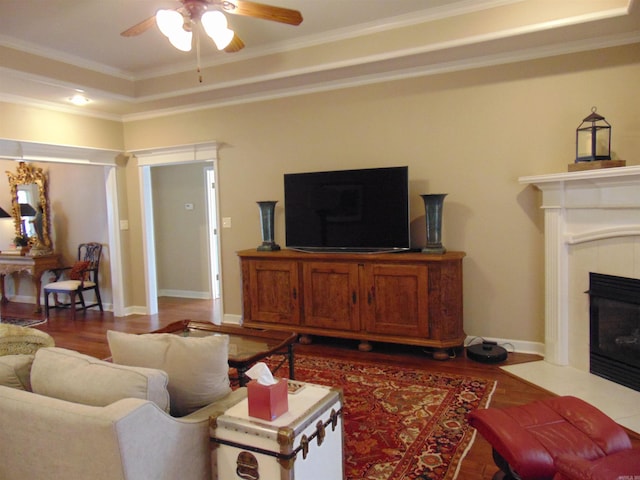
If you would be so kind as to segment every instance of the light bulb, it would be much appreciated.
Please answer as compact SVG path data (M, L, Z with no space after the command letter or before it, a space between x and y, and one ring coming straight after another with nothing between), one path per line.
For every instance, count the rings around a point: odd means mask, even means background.
M78 92L68 99L73 104L77 106L83 106L89 103L91 101L82 93Z

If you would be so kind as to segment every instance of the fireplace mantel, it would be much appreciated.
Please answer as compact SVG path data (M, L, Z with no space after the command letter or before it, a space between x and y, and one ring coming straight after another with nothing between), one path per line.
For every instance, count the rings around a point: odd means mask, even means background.
M537 186L543 193L543 203L542 208L640 208L640 191L637 187L640 183L640 166L630 166L554 174L520 177L519 183Z
M520 184L530 184L540 189L543 195L542 204L545 216L545 361L558 365L570 365L588 372L588 320L581 321L588 298L577 297L576 287L580 282L575 280L576 276L586 276L583 265L579 265L580 252L576 253L574 247L591 242L602 244L611 243L612 255L618 255L620 239L628 236L631 252L627 256L633 259L630 266L628 261L606 261L607 268L627 270L623 272L602 272L638 277L640 273L640 166L632 166L523 177L519 178ZM580 325L578 332L575 325Z

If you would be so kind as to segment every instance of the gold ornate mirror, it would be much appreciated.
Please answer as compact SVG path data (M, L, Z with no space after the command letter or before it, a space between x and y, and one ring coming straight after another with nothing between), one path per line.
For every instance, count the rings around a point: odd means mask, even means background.
M12 199L12 215L14 220L16 237L28 237L28 241L34 252L47 253L52 251L52 244L49 234L49 209L46 177L42 169L20 161L15 173L7 171Z

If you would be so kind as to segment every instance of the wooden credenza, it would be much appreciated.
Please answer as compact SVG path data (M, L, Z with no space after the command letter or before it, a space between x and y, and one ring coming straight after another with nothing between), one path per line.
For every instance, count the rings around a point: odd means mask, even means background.
M310 335L359 339L361 350L371 350L370 340L428 347L434 348L434 358L448 359L447 348L463 346L465 335L463 328L462 264L465 254L461 252L448 252L442 255L415 253L371 254L329 253L309 253L287 250L264 252L245 250L238 253L241 262L243 297L243 325L249 327L276 329L301 333L301 342L310 341Z
M42 274L46 271L61 267L61 254L51 254L35 256L0 253L0 288L1 302L4 303L8 302L5 291L4 279L6 275L26 273L30 276L35 287L36 295L36 304L35 313L41 312L41 302L40 298L41 294Z

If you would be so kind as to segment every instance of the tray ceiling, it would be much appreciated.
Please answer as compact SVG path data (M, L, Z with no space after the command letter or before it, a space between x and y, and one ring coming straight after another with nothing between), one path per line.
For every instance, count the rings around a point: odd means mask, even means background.
M617 45L640 43L640 8L631 0L263 0L260 2L300 10L305 20L297 27L247 17L229 16L229 23L247 45L238 53L220 53L205 39L201 44L202 84L198 81L196 52L180 52L171 46L155 27L138 37L124 38L118 33L155 13L157 9L179 6L176 0L3 0L0 4L0 101L36 105L128 121L167 113L343 87L410 76L423 75ZM92 102L81 108L71 106L67 101L75 90L83 90Z

